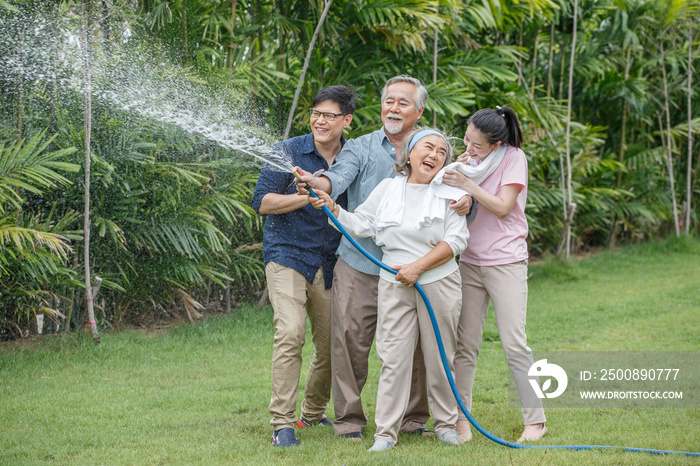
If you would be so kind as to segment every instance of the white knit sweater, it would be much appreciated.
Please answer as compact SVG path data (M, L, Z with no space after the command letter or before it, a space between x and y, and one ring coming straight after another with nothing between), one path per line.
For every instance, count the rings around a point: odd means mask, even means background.
M377 245L382 248L383 254L382 261L389 266L408 264L422 257L432 250L439 242L444 241L451 247L454 255L459 255L466 247L469 234L465 217L457 215L449 206L449 201L444 199L445 221L435 221L428 227L416 228L421 216L423 202L428 191L429 185L406 183L404 214L401 225L387 227L377 232L373 226L374 217L391 180L387 178L375 188L366 200L351 213L341 208L338 219L353 237L373 237ZM427 284L445 277L457 270L458 266L457 261L451 260L444 264L423 273L418 280L418 284ZM385 280L398 283L393 274L382 269L379 276Z

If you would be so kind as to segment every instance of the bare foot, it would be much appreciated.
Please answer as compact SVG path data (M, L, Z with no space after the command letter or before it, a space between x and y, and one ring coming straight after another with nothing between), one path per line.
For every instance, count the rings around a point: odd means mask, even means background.
M538 441L547 434L547 429L543 422L542 423L534 424L526 425L524 429L523 433L518 441L518 443L525 441Z
M461 420L458 420L456 424L456 430L460 438L464 442L472 440L472 435L469 421L465 419Z

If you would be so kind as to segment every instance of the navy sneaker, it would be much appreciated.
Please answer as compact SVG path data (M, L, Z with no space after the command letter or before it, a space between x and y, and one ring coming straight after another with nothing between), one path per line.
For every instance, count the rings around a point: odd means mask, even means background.
M324 416L321 420L316 422L312 422L308 421L302 417L297 423L297 428L301 429L314 426L315 425L329 426L333 426L333 421L328 418Z
M431 436L435 435L434 431L432 431L424 427L420 427L412 431L407 431L407 433L423 437L424 436Z
M286 448L287 447L294 447L300 445L295 435L293 428L284 428L273 432L272 440L273 446Z

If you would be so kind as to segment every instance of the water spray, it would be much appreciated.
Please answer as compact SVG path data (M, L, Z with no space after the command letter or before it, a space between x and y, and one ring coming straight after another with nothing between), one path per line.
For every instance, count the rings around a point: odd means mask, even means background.
M503 446L516 449L534 449L547 450L551 449L574 450L613 450L631 452L639 452L662 455L671 454L680 454L695 457L700 457L700 452L691 452L628 447L601 445L560 445L552 446L523 444L507 441L489 432L477 422L467 409L458 391L450 369L439 328L432 305L421 286L416 282L414 286L422 298L427 308L439 350L442 364L453 394L461 410L474 428L490 440ZM398 272L371 255L353 238L332 213L328 207L324 205L323 210L334 224L359 252L376 265L383 269L396 275ZM309 194L318 199L318 195L309 187ZM299 175L296 171L292 172L296 178L300 179Z
M287 154L272 149L276 139L263 123L244 110L248 92L228 82L216 84L206 82L193 72L175 67L168 60L168 51L152 43L144 44L127 25L121 37L116 37L107 50L98 50L85 61L82 39L83 32L69 18L43 14L39 8L26 14L3 16L0 31L0 44L3 60L0 64L0 86L7 94L26 88L32 89L26 93L36 100L36 106L48 105L48 93L51 89L53 102L77 102L76 98L90 92L94 104L107 107L111 111L125 112L116 119L131 122L134 115L150 122L158 122L212 142L218 146L242 154L264 164L267 170L290 172L294 169ZM83 89L83 71L89 68L91 76L91 89Z

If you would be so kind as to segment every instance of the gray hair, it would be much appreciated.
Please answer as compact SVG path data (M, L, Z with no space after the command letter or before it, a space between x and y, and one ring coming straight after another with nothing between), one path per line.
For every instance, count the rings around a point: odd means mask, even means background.
M414 99L417 111L424 108L427 101L428 95L427 89L425 87L418 79L405 75L400 75L389 79L385 84L382 90L381 102L383 103L386 97L386 92L389 86L396 83L408 83L413 84L416 88L416 92Z
M408 134L404 139L398 153L397 160L392 167L395 174L409 176L411 172L411 167L409 163L409 155L410 157L409 146L410 142L413 137L420 132L429 129L439 132L445 140L446 144L446 154L443 167L439 167L440 169L447 165L451 161L453 154L453 148L449 142L450 138L443 131L429 127L421 127L415 129Z

